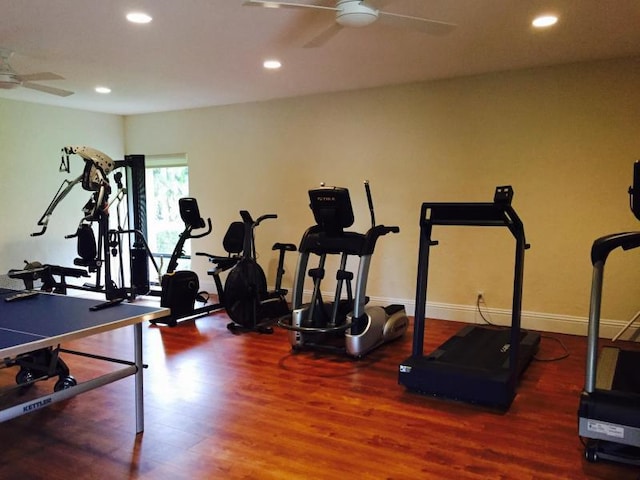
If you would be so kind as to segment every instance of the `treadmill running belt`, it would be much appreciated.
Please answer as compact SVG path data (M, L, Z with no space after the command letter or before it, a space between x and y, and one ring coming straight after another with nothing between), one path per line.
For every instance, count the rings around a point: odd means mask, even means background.
M463 364L487 370L497 370L509 367L509 357L510 329L495 330L477 327L469 327L462 330L452 337L437 350L442 353L437 359L442 362L459 365ZM520 332L520 339L524 338L527 332Z
M615 375L613 381L612 390L615 390L640 394L640 352L632 351L620 350L618 356L618 361L616 367Z

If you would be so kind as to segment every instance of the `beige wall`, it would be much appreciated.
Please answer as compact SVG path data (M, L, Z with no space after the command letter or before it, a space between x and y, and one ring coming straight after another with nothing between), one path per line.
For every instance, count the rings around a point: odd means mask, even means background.
M280 217L257 231L262 263L274 274L270 245L275 241L298 242L305 228L312 224L306 191L322 182L349 187L356 212L356 230L367 229L368 218L362 180L371 180L378 223L400 225L401 234L381 240L373 261L368 294L380 299L397 299L411 303L415 297L419 209L423 201L491 201L495 185L511 184L515 191L514 205L523 220L530 248L525 261L524 311L543 328L545 317L579 319L587 316L591 269L589 254L592 241L603 234L639 228L628 207L627 189L631 182L633 162L640 157L640 58L493 74L435 82L176 112L133 116L125 118L126 153L157 154L187 152L190 168L191 194L198 198L202 214L214 220L214 235L196 242L194 250L221 252L220 243L227 225L245 208L255 215L275 211ZM429 301L451 307L474 305L477 290L483 289L489 308L510 309L514 243L505 231L454 227L435 231L441 245L434 249L429 284ZM638 252L613 255L608 264L603 317L623 321L638 310ZM287 286L296 263L293 255L288 262ZM196 268L203 276L208 264L196 262Z
M40 230L37 223L65 177L71 179L81 174L84 165L80 157L71 158L71 174L58 172L61 158L60 151L64 145L86 145L99 149L115 159L123 157L124 149L123 120L121 116L100 114L0 99L0 177L2 181L0 191L0 216L2 223L0 234L0 273L6 273L9 269L23 267L23 260L66 265L71 266L75 253L75 241L64 239L64 235L74 233L82 216L82 207L91 196L78 185L57 208L50 222L50 227L44 236L30 237L31 233Z
M312 220L306 191L322 182L349 187L356 212L355 230L367 229L368 217L362 181L371 180L378 222L399 225L402 233L381 240L373 261L368 292L376 301L399 300L414 308L419 208L423 201L491 201L495 185L512 184L515 190L514 206L523 220L531 247L525 260L524 323L533 328L550 328L547 318L581 324L587 313L591 271L589 249L596 236L640 228L628 208L627 189L631 181L632 163L640 157L640 58L487 75L426 83L185 111L123 117L0 100L0 175L0 210L4 224L0 236L0 269L16 268L24 259L69 264L75 255L75 243L62 237L74 230L87 194L78 188L57 210L46 236L35 238L29 236L63 178L79 176L83 165L73 158L71 176L58 173L60 147L71 144L89 145L119 159L126 153L161 154L185 152L189 159L192 195L198 198L203 215L212 217L215 234L194 242L194 250L221 252L221 240L227 225L245 208L255 215L276 212L280 219L263 224L257 233L261 261L273 279L275 263L270 247L275 240L297 243ZM495 315L510 307L514 243L504 230L451 228L435 230L441 244L433 250L428 299L440 316L467 319L479 289ZM623 321L638 310L638 275L636 266L640 252L614 253L607 264L603 318ZM290 287L296 256L289 256L285 284ZM207 263L198 258L194 266L205 281Z

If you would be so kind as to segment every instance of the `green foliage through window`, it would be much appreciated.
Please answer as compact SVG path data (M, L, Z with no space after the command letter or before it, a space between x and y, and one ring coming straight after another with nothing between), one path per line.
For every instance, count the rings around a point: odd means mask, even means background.
M147 224L148 242L153 253L170 255L180 235L185 226L180 217L179 206L179 199L188 196L188 166L176 166L174 167L151 167L146 169L146 178ZM190 246L188 241L185 245L185 254L189 254Z

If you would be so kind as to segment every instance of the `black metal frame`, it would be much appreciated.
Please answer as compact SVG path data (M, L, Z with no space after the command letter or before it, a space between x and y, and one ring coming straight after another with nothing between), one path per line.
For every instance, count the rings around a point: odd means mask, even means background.
M426 202L422 204L420 218L420 237L416 293L416 306L412 350L412 359L424 357L424 342L430 248L439 244L432 237L433 226L507 227L516 240L509 356L509 369L506 385L507 391L515 393L518 377L522 367L520 363L521 319L524 261L525 252L530 246L526 241L523 223L511 205L514 190L509 186L496 187L494 202L468 203ZM412 368L401 364L399 382L405 383L406 376ZM510 404L512 397L502 402Z

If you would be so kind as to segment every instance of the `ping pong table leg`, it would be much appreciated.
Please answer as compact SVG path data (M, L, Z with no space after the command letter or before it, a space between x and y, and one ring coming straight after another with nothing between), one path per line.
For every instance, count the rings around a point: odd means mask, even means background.
M136 420L136 433L142 433L144 429L144 417L143 394L143 369L142 346L142 324L137 322L134 326L134 347L135 363L137 370L135 374L135 386Z

